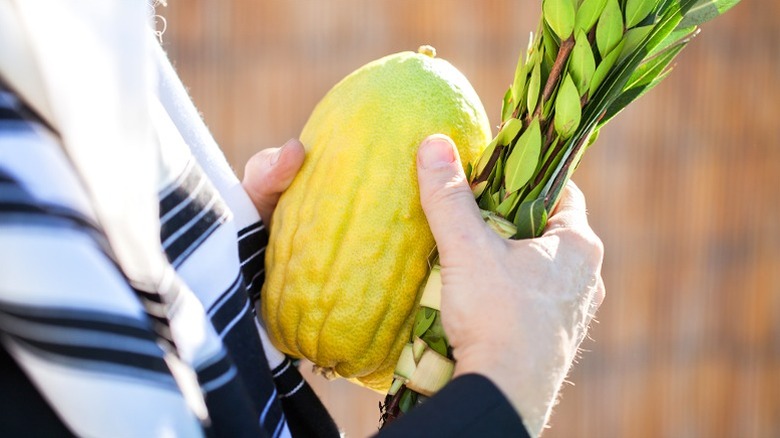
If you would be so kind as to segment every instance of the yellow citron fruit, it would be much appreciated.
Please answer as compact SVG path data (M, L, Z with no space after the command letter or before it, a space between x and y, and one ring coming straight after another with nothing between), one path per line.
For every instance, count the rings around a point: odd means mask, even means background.
M425 280L434 243L420 204L416 170L416 152L421 141L430 134L441 133L450 136L458 147L462 165L474 161L492 136L484 108L467 78L447 61L435 57L432 48L424 45L419 52L401 52L370 62L341 80L317 105L299 137L308 151L302 169L276 205L266 257L266 278L262 293L262 315L272 344L290 356L307 358L328 374L343 377L384 393L391 383L393 371L404 344L408 342L421 283Z

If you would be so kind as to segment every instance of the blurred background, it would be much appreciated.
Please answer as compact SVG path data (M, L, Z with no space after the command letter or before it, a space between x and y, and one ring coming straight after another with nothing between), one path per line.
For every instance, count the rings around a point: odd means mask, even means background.
M735 9L708 25L681 55L670 78L615 119L589 151L574 178L588 198L591 225L605 242L606 254L603 273L608 294L582 355L553 415L548 437L780 437L780 140L780 30L780 2L744 0ZM540 2L528 0L293 0L173 1L157 11L168 21L163 41L210 128L240 176L246 159L261 148L278 146L298 134L314 105L338 80L367 61L429 43L470 78L495 124L499 119L500 103L531 31L536 31ZM347 436L362 437L376 432L380 396L344 382L328 382L311 375L309 379Z

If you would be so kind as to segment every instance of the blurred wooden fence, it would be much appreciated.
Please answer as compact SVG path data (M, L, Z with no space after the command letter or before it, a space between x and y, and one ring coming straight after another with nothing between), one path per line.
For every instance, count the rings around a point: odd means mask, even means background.
M584 354L569 379L577 385L566 387L546 437L780 437L780 116L780 2L744 0L735 10L707 26L680 57L675 71L667 81L612 122L586 156L575 179L588 197L591 224L606 244L604 276L609 293ZM261 148L280 145L298 133L315 103L342 77L369 60L429 43L470 78L494 121L498 120L500 100L539 15L539 1L467 0L289 0L241 1L173 0L160 11L169 24L163 40L210 127L239 174L247 157ZM348 436L366 436L376 430L378 396L340 381L328 383L312 377L316 389Z

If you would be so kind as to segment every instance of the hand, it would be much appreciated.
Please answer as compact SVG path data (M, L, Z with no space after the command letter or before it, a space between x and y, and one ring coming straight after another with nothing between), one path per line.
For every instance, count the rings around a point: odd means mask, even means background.
M455 374L479 373L489 378L501 389L521 415L530 434L538 437L547 421L558 392L584 338L591 319L604 298L605 290L600 274L603 257L603 245L588 225L583 194L571 183L566 187L556 212L550 217L545 234L541 238L526 240L504 240L486 226L480 215L451 140L443 136L431 136L423 142L418 153L418 174L422 204L439 250L442 278L442 322L457 360Z
M259 151L246 162L242 185L254 204L264 224L270 228L272 215L281 194L287 189L298 172L304 160L305 152L303 145L297 139L291 139L279 148L270 148Z

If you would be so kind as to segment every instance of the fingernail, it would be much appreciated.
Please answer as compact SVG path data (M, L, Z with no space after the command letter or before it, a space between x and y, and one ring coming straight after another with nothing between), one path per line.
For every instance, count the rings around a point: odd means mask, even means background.
M294 141L296 140L294 139L290 139L282 145L271 158L270 161L271 166L275 165L277 163L285 148L287 146Z
M437 136L433 136L427 138L421 145L419 151L419 157L423 168L431 169L449 166L455 161L455 154L453 146L450 141L445 138Z

